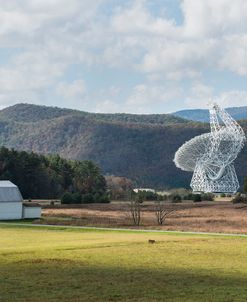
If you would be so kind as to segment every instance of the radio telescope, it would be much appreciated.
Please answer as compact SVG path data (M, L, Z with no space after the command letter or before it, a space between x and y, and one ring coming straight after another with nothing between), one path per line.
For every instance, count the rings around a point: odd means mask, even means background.
M233 163L239 153L243 147L245 142L245 135L243 130L239 124L223 109L216 104L213 104L209 110L211 132L197 136L186 142L179 148L175 154L174 161L177 167L185 171L193 172L191 183L192 190L196 192L214 192L233 193L237 191L239 187L239 184Z

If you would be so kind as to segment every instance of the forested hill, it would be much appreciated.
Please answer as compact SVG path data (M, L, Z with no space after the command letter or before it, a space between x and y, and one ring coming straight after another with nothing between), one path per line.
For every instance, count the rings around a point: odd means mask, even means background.
M128 123L149 124L162 124L167 125L177 123L188 123L185 119L168 114L132 114L118 113L112 114L92 113L76 110L66 109L55 107L51 107L28 104L16 104L16 105L6 108L0 111L0 117L1 121L7 121L22 122L26 123L43 121L46 120L50 120L55 118L71 116L88 118L95 121L118 122Z
M104 174L129 177L139 186L149 186L159 188L188 186L191 174L177 169L173 162L174 153L180 145L194 136L209 131L208 124L190 122L170 115L142 115L120 114L96 114L64 109L23 104L19 104L0 111L0 144L11 148L42 153L57 153L66 158L95 161L103 170ZM237 162L239 176L247 175L247 152L246 147ZM247 131L247 120L243 124Z
M183 118L189 120L203 122L209 122L209 114L208 110L204 109L193 109L191 110L184 110L178 111L173 113L174 115L175 116ZM247 106L242 106L244 107L236 107L226 108L226 111L236 120L238 120L247 119Z

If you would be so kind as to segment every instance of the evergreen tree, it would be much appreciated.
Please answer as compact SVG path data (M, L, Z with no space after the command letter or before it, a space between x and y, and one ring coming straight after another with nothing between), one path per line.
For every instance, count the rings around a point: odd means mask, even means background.
M91 194L90 200L92 199L96 201L105 200L106 188L106 182L101 172L100 168L90 161L75 161L63 159L59 155L49 156L40 155L23 151L19 152L2 147L0 150L0 180L10 180L18 186L24 198L60 198L65 192L76 194L75 201L84 200L78 194Z

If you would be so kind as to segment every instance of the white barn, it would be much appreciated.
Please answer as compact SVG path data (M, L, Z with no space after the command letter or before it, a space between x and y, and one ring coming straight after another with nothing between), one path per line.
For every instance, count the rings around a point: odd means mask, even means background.
M16 185L9 181L3 180L5 181L0 181L0 220L11 220L27 218L39 218L41 215L41 207L39 206L32 207L30 203L30 205L28 205L28 210L27 207L23 203L23 199L21 194L17 186Z
M0 220L17 219L21 219L22 217L23 198L17 186L12 183L13 182L7 181L0 181Z

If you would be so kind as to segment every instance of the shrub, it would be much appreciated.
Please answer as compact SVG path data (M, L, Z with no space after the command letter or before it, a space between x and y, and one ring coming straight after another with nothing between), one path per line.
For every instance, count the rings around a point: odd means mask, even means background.
M98 200L99 203L110 203L110 201L109 196L105 195L101 195Z
M184 196L183 197L184 200L193 200L194 202L207 201L213 201L214 197L215 196L211 193L206 193L198 194L190 193Z
M189 194L183 196L183 200L194 200L194 194L193 193L189 193Z
M213 201L214 199L214 194L210 193L202 193L201 195L201 199L204 201Z
M242 194L238 193L237 193L233 199L232 198L232 202L235 204L236 203L246 203L247 201L247 199L244 197L240 195Z
M163 195L157 194L157 201L167 201L168 199L167 195Z
M72 193L73 203L78 204L80 204L82 201L82 197L80 193L78 192L77 192L73 194Z
M84 203L93 203L94 201L94 195L91 193L88 193L81 195L81 202Z
M176 195L172 195L171 198L172 202L174 203L178 203L182 202L182 199L180 195L178 194L174 194Z
M101 194L97 192L98 193L95 193L93 197L94 197L94 202L96 203L100 203Z
M146 191L148 192L145 192L144 200L149 201L153 201L157 200L158 196L156 193L150 191Z
M201 194L193 194L193 201L196 202L201 202L202 201Z
M68 192L66 192L66 194L65 192L61 198L61 204L73 204L74 200L73 198L73 194Z

